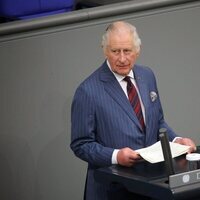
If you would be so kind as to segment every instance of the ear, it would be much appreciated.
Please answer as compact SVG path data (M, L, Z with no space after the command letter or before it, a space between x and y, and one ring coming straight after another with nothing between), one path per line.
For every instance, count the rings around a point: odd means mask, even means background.
M140 48L136 54L136 58L138 58L140 55L141 49L141 45Z
M107 58L107 52L106 48L102 46L103 53L105 58Z
M136 59L140 56L140 52L137 52L136 55Z

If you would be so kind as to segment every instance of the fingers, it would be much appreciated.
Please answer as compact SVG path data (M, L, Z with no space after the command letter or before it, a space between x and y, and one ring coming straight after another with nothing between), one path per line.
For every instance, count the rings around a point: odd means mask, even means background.
M188 153L192 153L193 152L197 150L195 149L197 149L195 144L194 141L189 138L177 138L179 139L175 140L175 142L180 144L190 146L190 149L189 147Z
M127 147L122 149L118 152L117 157L118 164L119 164L123 166L127 166L129 167L133 165L137 160L141 159L141 158L138 153Z
M190 148L188 152L189 153L196 151L196 145L195 144L191 139L187 138L183 138L183 141L182 141L184 145L186 145L190 146Z
M197 149L196 145L189 145L190 147L188 151L188 153L191 153L196 151Z

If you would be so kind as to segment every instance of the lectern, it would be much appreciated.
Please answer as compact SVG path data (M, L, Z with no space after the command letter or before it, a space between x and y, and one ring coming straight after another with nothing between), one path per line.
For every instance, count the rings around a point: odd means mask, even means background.
M131 192L151 197L151 198L161 200L182 200L186 199L191 200L200 200L200 170L190 171L188 169L188 164L184 154L181 156L174 159L173 160L175 174L170 176L166 174L165 166L164 162L153 164L149 163L146 161L140 161L130 168L116 165L109 166L111 167L100 168L95 171L95 180L103 184L118 183L122 184L125 188ZM200 153L200 148L198 147L196 152Z

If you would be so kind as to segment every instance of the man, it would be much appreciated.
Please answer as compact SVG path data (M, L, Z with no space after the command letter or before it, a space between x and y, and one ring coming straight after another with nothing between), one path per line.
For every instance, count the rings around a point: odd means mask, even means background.
M148 146L158 141L159 128L163 127L167 129L168 137L172 141L191 146L190 151L194 151L196 147L193 141L188 138L178 138L171 128L165 122L155 79L154 75L150 68L137 65L135 63L140 53L141 42L135 27L126 22L118 21L110 25L103 36L102 45L106 60L100 68L99 68L91 75L78 87L73 100L71 114L72 125L71 148L77 156L88 163L88 168L86 185L85 190L85 200L132 199L142 199L142 197L133 196L120 186L105 186L95 182L94 175L94 170L99 167L108 166L112 164L117 164L129 167L133 165L136 160L141 158L134 150ZM137 94L137 100L133 100L133 95L130 95L130 88L135 88L135 94Z

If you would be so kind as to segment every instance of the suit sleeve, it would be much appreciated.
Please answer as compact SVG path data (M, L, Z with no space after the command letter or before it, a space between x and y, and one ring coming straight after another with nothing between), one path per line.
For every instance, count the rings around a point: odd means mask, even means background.
M114 149L104 146L97 141L97 128L96 130L97 123L95 115L95 100L88 92L86 88L81 85L77 90L74 96L71 109L71 148L76 156L94 166L106 166L111 165L111 160L112 154Z

